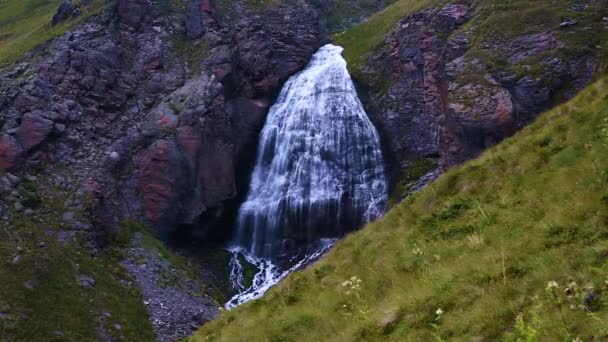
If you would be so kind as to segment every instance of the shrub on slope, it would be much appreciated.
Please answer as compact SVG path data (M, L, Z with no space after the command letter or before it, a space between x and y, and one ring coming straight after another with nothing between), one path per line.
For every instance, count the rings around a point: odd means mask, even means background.
M324 340L340 341L369 340L421 341L438 340L469 341L477 336L488 340L550 340L604 338L608 335L608 136L608 81L603 79L582 92L573 100L541 116L536 122L474 160L445 174L437 181L393 209L384 218L345 238L327 256L310 268L293 274L261 299L222 314L220 318L202 328L191 341Z

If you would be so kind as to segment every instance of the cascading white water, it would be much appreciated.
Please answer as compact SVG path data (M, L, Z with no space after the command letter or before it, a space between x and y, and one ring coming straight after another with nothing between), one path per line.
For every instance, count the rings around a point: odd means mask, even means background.
M381 215L386 208L387 186L378 133L366 115L346 67L346 62L341 55L343 48L329 44L319 49L305 69L288 80L275 103L271 108L261 135L257 158L248 195L239 211L237 233L231 252L233 256L231 280L239 293L226 306L231 307L258 297L292 270L317 257L333 244L333 239ZM260 269L250 289L244 289L239 254ZM305 255L291 267L281 270L272 260L297 255L303 251Z

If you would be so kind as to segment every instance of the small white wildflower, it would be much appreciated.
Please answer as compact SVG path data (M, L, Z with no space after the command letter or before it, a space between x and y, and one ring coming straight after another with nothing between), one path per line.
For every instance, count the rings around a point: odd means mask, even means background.
M549 281L547 285L547 289L550 290L557 288L558 286L557 282L552 280L553 281Z
M436 311L436 315L439 316L441 316L443 314L443 310L440 308L439 307Z
M417 247L413 250L413 254L418 255L422 255L423 253L421 249Z

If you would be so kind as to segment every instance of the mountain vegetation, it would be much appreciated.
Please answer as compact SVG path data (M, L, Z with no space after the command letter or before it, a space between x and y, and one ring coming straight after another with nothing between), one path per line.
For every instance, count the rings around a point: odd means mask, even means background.
M310 268L293 274L261 299L221 314L220 318L202 328L191 341L320 340L470 341L475 340L546 341L604 338L608 335L608 176L605 156L608 151L608 82L604 77L572 100L542 115L536 122L474 160L452 169L426 188L392 209L385 217L340 241L325 257Z

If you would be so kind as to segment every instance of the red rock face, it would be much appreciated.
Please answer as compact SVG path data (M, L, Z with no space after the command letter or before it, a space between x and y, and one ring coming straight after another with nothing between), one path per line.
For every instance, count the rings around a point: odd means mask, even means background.
M14 138L8 135L0 136L0 171L6 171L16 166L18 160L22 152L21 148Z
M140 168L141 176L140 180L143 197L146 218L153 224L157 224L163 217L165 213L173 204L176 194L178 174L177 149L174 143L164 140L159 140L151 146L145 154L141 161Z
M53 128L53 123L52 121L33 114L27 114L23 116L21 124L17 129L16 134L17 140L25 152L29 151L36 147L48 137Z
M204 13L211 17L214 17L215 15L215 11L210 0L203 0L201 5L201 9L203 12Z
M192 127L187 126L183 126L178 128L177 140L180 148L189 161L193 163L197 158L200 149L201 141L200 132L196 132Z

